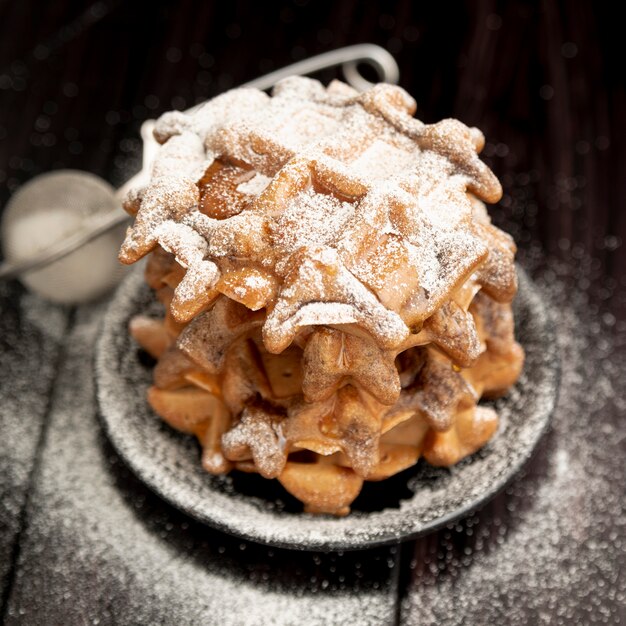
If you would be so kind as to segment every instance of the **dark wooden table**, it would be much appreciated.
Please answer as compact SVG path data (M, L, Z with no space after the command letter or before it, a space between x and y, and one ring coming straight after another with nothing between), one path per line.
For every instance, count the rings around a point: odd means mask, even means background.
M484 156L504 183L504 198L492 211L494 220L518 240L520 262L532 273L557 316L563 371L561 394L552 427L522 476L480 511L455 525L405 545L351 554L313 554L267 549L214 532L168 507L125 470L97 426L91 375L91 349L104 302L71 310L42 302L15 283L0 285L0 586L3 616L7 623L34 624L272 623L451 624L619 623L624 617L624 436L626 347L626 188L624 51L617 18L603 4L587 2L365 3L351 2L228 3L176 2L59 2L0 3L0 194L2 206L19 185L41 172L66 167L89 170L119 185L138 167L140 122L172 108L184 108L293 60L339 46L368 41L386 46L399 60L402 85L418 100L418 117L430 122L450 115L484 130L487 140Z

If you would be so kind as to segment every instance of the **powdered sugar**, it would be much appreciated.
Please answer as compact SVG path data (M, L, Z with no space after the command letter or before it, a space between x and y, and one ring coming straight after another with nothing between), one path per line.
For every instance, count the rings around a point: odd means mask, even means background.
M590 262L578 259L576 274L553 261L542 275L543 294L559 312L558 349L563 366L560 399L551 430L532 466L492 506L417 543L415 553L404 550L398 566L395 548L356 554L295 554L230 539L170 509L136 482L99 434L92 397L90 361L100 313L96 310L81 313L56 393L49 434L28 517L15 582L5 616L8 623L128 622L193 624L205 620L227 624L304 623L384 624L394 622L397 572L414 571L405 581L401 623L487 623L619 623L625 595L619 573L624 556L623 495L620 480L623 453L619 417L626 409L620 378L625 367L625 328L610 314L589 313L597 300L570 286L589 278ZM199 481L194 475L198 452L190 440L181 454L170 454L186 438L175 434L153 417L154 436L142 439L135 452L165 436L170 456L165 468L190 459L188 479L197 486L212 480L198 468ZM525 398L514 391L511 397L512 411L501 411L500 439L509 430L511 418L533 418ZM133 416L146 404L136 387L125 399L124 429L132 428ZM242 518L253 533L268 511L250 506ZM134 359L121 323L108 353L118 349ZM440 481L444 491L457 474L432 470L423 474L426 482ZM24 442L22 431L5 438L6 450L19 450ZM523 257L527 265L542 256L533 248ZM473 476L478 491L485 488L485 473ZM439 492L429 486L423 490L424 503ZM311 520L302 516L299 533L306 533ZM376 522L371 526L369 536L381 536ZM149 372L144 369L140 384L149 385ZM116 369L119 364L109 358L107 368ZM42 391L30 385L32 399ZM36 317L49 319L49 308ZM9 397L15 387L2 389ZM540 384L532 394L544 393ZM120 402L113 389L110 399Z
M157 135L165 144L154 166L155 175L121 252L124 262L131 262L151 250L156 241L169 249L192 274L197 263L213 263L218 274L200 273L211 281L183 281L172 305L175 316L182 320L179 301L190 302L212 289L221 271L262 266L275 277L277 287L261 306L284 309L289 298L290 317L268 319L263 336L271 352L292 336L299 308L311 304L304 295L298 299L284 269L318 256L323 248L335 254L337 288L331 289L336 299L324 299L327 319L318 311L315 324L345 323L364 327L380 346L400 345L409 333L408 327L424 320L448 299L457 283L480 265L490 268L490 277L496 282L513 259L484 253L493 245L491 233L475 229L468 190L486 201L495 201L501 193L499 183L477 155L480 133L450 119L428 126L411 117L416 104L402 89L382 84L361 95L334 85L327 89L311 79L292 78L278 85L272 98L246 90L235 90L212 101L193 115L169 114L157 125ZM378 265L393 263L395 251L384 246L389 235L405 246L405 260L416 281L394 276L392 289L380 285L380 276L386 272ZM174 198L176 186L195 177L200 191L200 203ZM207 242L208 256L193 235L171 239L169 221L183 224ZM361 313L378 299L377 312L368 318ZM206 172L193 174L202 163ZM336 321L349 309L344 322Z
M421 541L406 562L413 569L402 604L402 621L458 625L471 623L546 624L620 623L626 592L620 578L626 553L624 540L623 441L619 416L626 410L623 392L618 387L626 367L624 334L602 326L600 317L591 313L593 297L570 286L589 271L589 263L563 264L553 260L542 272L541 282L554 308L558 311L557 338L562 367L561 390L552 428L532 466L507 490L505 499L433 538ZM526 262L543 260L532 247Z
M83 308L68 342L68 352L59 377L50 418L50 430L33 494L27 531L23 535L15 582L5 615L7 624L118 623L148 624L152 623L250 625L307 623L325 625L332 618L347 623L357 614L361 624L376 625L392 621L395 611L395 582L394 549L382 549L370 555L373 578L364 578L358 558L301 554L296 565L289 551L271 550L212 531L168 507L133 478L103 438L96 420L90 355L101 317L99 307ZM135 397L143 404L143 393Z
M237 190L238 191L249 195L255 197L261 194L269 184L271 182L271 178L260 173L256 173L252 178L238 185Z
M61 342L67 322L67 311L27 294L15 283L1 282L0 287L0 361L2 365L2 382L0 389L0 529L0 588L4 590L11 582L9 576L23 521L21 514L30 488L31 472L35 462L41 435L45 428L49 394L55 377Z
M538 296L527 282L517 305L518 334L527 352L528 366L519 384L497 408L507 423L507 430L486 447L484 452L450 470L437 470L421 464L416 470L411 499L399 503L399 508L364 515L357 512L345 519L319 519L275 511L275 506L254 496L238 496L228 489L232 478L209 476L200 467L192 440L159 423L136 390L147 384L150 373L138 363L125 329L128 320L151 302L150 291L142 285L141 275L134 275L122 288L109 312L99 346L97 365L100 401L110 436L125 458L146 482L191 515L229 529L233 532L265 542L296 547L360 547L418 532L480 500L503 483L530 452L542 431L554 401L555 385L555 355L551 350L546 315Z
M354 215L355 207L351 202L342 202L330 195L323 195L317 194L310 188L303 193L290 200L282 213L271 223L272 242L282 248L287 255L303 247L328 245L340 238L346 224Z

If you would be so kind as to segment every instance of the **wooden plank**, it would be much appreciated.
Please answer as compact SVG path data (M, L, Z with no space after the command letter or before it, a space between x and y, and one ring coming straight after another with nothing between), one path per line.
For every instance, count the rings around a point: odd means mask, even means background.
M28 496L32 474L43 433L49 404L48 397L56 372L58 357L68 318L68 311L46 303L28 294L16 283L0 283L0 366L1 374L0 397L0 564L0 597L4 600L12 578L11 574L19 537L24 523L23 509Z

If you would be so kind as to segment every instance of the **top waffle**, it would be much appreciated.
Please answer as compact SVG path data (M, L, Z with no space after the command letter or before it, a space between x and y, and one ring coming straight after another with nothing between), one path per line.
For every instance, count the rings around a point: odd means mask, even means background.
M496 302L509 302L515 293L514 245L510 237L492 226L481 201L496 202L502 194L498 180L477 155L485 142L480 131L449 119L429 126L413 118L415 102L402 88L380 84L361 95L338 81L325 88L317 81L294 77L277 84L271 97L254 89L236 89L212 100L192 115L168 113L158 121L154 135L163 145L154 164L151 184L130 197L124 207L136 217L120 252L120 260L131 264L158 246L173 254L185 273L171 301L171 313L178 322L194 321L194 332L201 332L202 315L222 295L262 314L247 321L261 326L266 350L278 354L314 326L338 327L349 334L371 338L379 349L392 357L411 346L434 343L461 366L473 361L481 350L468 304L480 288Z

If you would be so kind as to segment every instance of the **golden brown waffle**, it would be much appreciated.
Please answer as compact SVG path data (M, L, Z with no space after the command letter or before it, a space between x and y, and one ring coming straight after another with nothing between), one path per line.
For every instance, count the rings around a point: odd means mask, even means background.
M132 336L158 360L148 398L155 411L174 427L197 436L203 447L203 467L220 474L234 468L276 478L312 512L346 514L365 480L381 480L413 465L421 456L435 465L451 465L481 447L497 430L496 412L476 405L481 396L502 393L518 378L524 354L514 339L510 302L516 291L513 241L492 225L482 201L493 202L501 196L499 183L477 155L484 141L480 132L452 119L428 126L411 117L416 105L402 89L382 84L361 95L336 82L326 89L315 81L294 77L276 86L272 98L256 90L238 89L212 100L194 115L167 114L157 123L156 136L163 143L149 186L130 195L125 208L136 216L119 255L128 264L151 252L145 278L167 310L164 320L133 319Z

